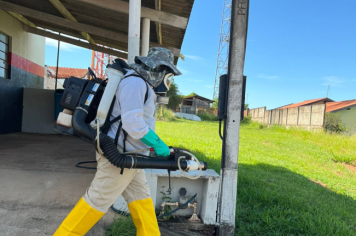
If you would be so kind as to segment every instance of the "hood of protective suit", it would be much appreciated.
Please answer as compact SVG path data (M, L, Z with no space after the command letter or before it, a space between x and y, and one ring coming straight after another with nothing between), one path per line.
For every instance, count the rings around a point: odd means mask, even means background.
M148 82L153 88L157 88L160 85L164 78L167 73L169 73L168 69L164 69L163 71L157 72L151 71L144 68L145 66L141 64L131 64L130 67L134 70Z

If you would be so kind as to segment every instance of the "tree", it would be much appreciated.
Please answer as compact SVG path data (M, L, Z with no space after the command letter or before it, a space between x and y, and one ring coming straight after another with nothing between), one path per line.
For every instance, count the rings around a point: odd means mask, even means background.
M169 102L167 106L169 108L175 111L177 108L181 103L183 99L183 98L180 93L178 87L178 85L173 82L172 83L168 92L167 93L167 97L169 97Z
M218 98L213 99L214 101L213 105L212 103L212 108L218 108Z
M168 97L176 95L180 95L179 88L178 90L178 85L173 82L175 81L173 81L169 88L169 91L168 89L166 96L167 94L167 98Z
M249 104L244 104L244 109L247 110L245 109L249 108Z
M189 94L188 93L187 97L192 96L194 96L199 95L193 92Z

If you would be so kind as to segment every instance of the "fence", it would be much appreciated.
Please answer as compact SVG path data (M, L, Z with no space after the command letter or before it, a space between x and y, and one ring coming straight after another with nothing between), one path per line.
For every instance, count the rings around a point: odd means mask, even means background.
M325 104L316 105L304 106L294 108L282 109L266 110L266 107L262 107L253 109L247 109L247 115L251 116L251 119L260 123L268 125L274 125L274 124L287 126L288 127L295 126L310 129L310 128L314 129L323 128L324 124L325 116Z

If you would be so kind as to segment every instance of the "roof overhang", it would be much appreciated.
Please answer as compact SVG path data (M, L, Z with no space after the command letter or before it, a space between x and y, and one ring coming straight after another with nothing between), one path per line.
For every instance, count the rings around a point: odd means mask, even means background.
M204 97L197 95L193 95L195 96L188 96L183 98L183 100L193 100L194 97L209 103L214 103L215 101L208 99Z
M126 58L128 49L129 0L38 0L34 1L24 0L5 0L0 2L0 9L4 10L20 21L24 24L24 30L31 33L58 40L82 47L120 57ZM175 56L175 62L177 62L180 52L194 0L141 0L141 17L149 18L151 20L150 27L150 46L160 46L170 49Z

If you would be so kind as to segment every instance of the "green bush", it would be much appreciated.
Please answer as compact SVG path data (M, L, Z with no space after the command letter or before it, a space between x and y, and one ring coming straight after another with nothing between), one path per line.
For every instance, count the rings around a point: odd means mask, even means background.
M198 111L198 112L197 116L201 118L202 121L216 121L218 120L217 116L212 114L205 111Z
M251 116L245 116L243 119L243 121L242 119L240 123L243 124L250 124L252 120L251 121Z
M164 112L162 116L162 109L160 105L156 111L156 115L155 113L156 120L165 121L173 121L177 119L179 119L172 110L171 110L166 107L164 108Z
M336 113L327 113L325 117L325 123L324 127L326 132L335 133L341 133L346 131L346 129L342 123L340 116L340 114Z

